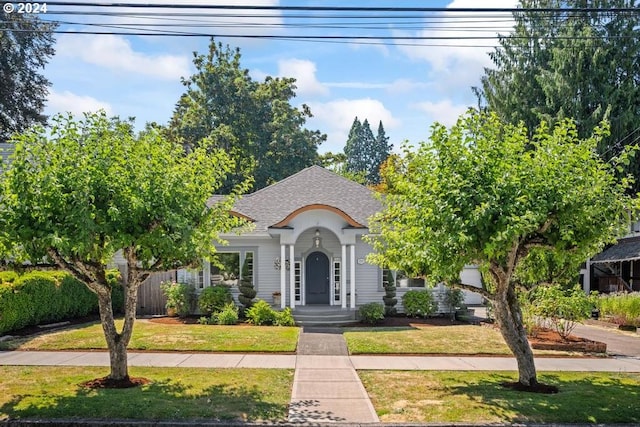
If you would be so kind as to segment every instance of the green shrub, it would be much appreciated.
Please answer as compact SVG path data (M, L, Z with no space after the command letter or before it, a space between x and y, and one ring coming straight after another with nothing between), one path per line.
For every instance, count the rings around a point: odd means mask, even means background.
M410 317L420 316L425 318L434 313L437 309L437 305L432 294L427 290L410 290L405 293L402 298L405 313Z
M67 273L59 271L34 271L19 275L13 272L0 272L0 334L26 327L46 323L50 323L89 315L98 311L97 296L89 290L85 284L77 280ZM120 300L119 307L123 306L123 297L122 288L117 281L118 277L118 272L109 272L108 277L112 280L114 305L114 311L118 308L116 298L120 293Z
M243 264L242 271L242 278L240 282L239 289L238 301L242 304L245 310L250 308L254 303L253 299L254 299L257 293L253 286L252 269L253 258L246 257Z
M229 287L222 285L216 285L205 288L198 297L198 304L200 311L206 315L210 315L222 311L226 304L232 302L233 300Z
M628 324L640 326L640 293L635 292L633 293L626 293L608 294L600 295L596 300L596 304L601 316L611 317L614 322L621 324Z
M276 319L276 313L266 301L262 300L257 300L250 308L245 311L245 314L248 322L257 325L271 325L275 323Z
M370 324L375 324L384 319L385 310L385 306L379 303L372 302L372 303L365 304L359 307L358 312L360 318L362 322Z
M295 326L295 322L290 306L281 311L275 311L275 325L280 326Z
M461 308L464 302L464 295L461 289L453 288L446 288L444 296L444 302L447 307L452 318L456 317L455 316L455 311L460 308Z
M585 294L579 285L566 291L557 286L540 286L533 291L531 309L534 315L549 322L551 326L562 338L566 339L574 329L577 323L590 317L594 304L594 299Z
M393 275L391 270L385 270L386 272L385 276L383 279L383 287L385 291L385 295L383 297L384 305L385 305L384 309L385 315L390 316L397 314L396 305L398 301L396 297L396 287L394 283Z
M175 310L180 317L185 317L190 313L191 307L195 294L195 290L193 286L186 284L174 282L163 282L160 286L162 291L168 300L165 305L168 310Z
M228 302L218 313L214 314L215 319L217 320L217 324L222 325L233 325L237 324L239 319L238 308L233 302Z

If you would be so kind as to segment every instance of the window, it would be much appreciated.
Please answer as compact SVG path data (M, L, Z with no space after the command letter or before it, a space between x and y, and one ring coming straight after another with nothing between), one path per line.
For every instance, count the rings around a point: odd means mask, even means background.
M341 264L340 260L333 260L333 274L334 296L334 301L339 302L341 294Z
M218 285L220 284L232 287L238 286L240 277L240 252L226 252L216 254L216 260L212 260L211 264L210 283L212 285Z
M425 286L425 279L418 277L411 277L401 270L382 269L382 284L383 286L390 281L390 280L394 282L396 287L399 288L417 287L424 288Z
M301 265L302 265L301 261L295 261L294 264L294 276L295 298L295 302L301 303Z

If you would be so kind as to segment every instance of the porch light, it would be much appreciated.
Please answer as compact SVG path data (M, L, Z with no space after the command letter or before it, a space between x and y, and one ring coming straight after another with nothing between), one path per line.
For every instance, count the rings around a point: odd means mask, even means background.
M316 229L315 232L315 236L313 239L315 248L319 248L321 243L320 233L319 229Z

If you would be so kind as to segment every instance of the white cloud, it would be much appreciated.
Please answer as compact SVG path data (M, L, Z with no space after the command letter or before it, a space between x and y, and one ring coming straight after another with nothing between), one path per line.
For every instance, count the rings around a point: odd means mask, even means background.
M433 122L438 122L446 126L450 126L456 123L457 120L460 115L467 111L469 107L468 105L454 104L449 99L437 102L424 102L413 105L414 107L426 113Z
M342 151L346 142L353 120L357 116L360 121L368 120L373 132L376 132L379 121L382 121L386 131L397 127L401 124L384 105L380 100L367 98L353 100L341 99L324 103L308 103L315 117L308 120L308 128L312 129L317 128L322 130L328 137L327 142L321 146L321 151Z
M109 115L113 114L112 108L109 103L101 101L89 96L78 95L68 91L58 92L51 90L48 97L47 110L53 114L58 113L69 112L75 115L79 115L85 112L95 112L102 109Z
M354 50L358 50L366 48L372 48L378 50L381 54L385 56L389 56L389 52L390 53L385 41L381 39L361 39L353 39L349 46Z
M325 95L329 94L329 89L317 80L316 75L317 68L314 62L306 60L296 59L288 59L278 61L278 75L285 77L292 77L296 79L297 93L300 96Z
M514 23L511 13L494 13L485 16L476 12L467 14L456 12L444 12L430 24L430 28L413 33L402 31L395 31L395 35L427 37L440 37L445 39L425 40L425 46L413 46L399 45L398 49L411 59L428 62L433 70L431 78L441 80L445 91L463 86L475 84L482 73L484 67L490 66L491 62L488 54L497 43L496 33L509 33ZM455 0L446 7L451 8L513 8L517 6L518 0L486 0L480 3L476 0Z
M122 36L110 35L62 35L56 45L57 55L80 59L88 63L114 70L154 77L159 79L176 80L189 75L189 58L184 55L150 55L134 51L129 41Z

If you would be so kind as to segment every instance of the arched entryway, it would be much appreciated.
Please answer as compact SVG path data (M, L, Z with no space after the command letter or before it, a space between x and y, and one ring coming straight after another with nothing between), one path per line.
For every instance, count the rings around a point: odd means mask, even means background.
M311 253L306 257L305 268L305 276L306 304L329 304L330 300L330 279L329 258L322 252L317 251Z

